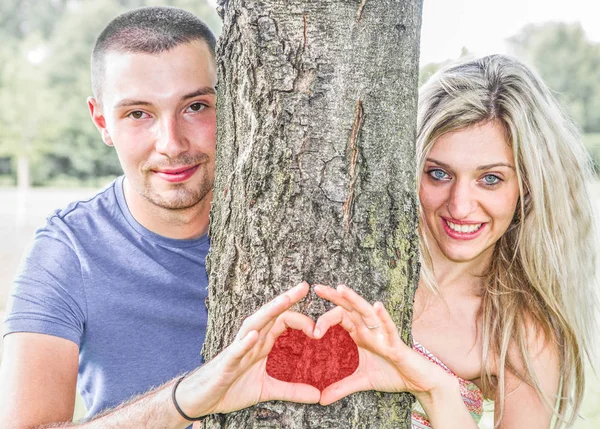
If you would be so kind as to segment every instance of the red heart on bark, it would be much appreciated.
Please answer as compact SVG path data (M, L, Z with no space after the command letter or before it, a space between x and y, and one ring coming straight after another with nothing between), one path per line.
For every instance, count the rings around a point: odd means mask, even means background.
M351 337L339 324L330 328L322 338L318 340L309 338L301 330L288 329L278 337L272 349L267 358L266 371L273 378L287 382L302 383L311 385L322 391L328 386L350 375L357 369L359 360L357 347Z

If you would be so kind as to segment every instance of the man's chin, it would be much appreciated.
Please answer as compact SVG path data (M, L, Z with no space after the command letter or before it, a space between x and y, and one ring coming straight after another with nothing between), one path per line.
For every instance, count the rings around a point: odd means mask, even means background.
M209 196L210 192L202 189L197 189L193 191L185 189L173 189L165 192L152 192L145 195L147 199L153 204L167 210L185 210L193 208L204 202Z

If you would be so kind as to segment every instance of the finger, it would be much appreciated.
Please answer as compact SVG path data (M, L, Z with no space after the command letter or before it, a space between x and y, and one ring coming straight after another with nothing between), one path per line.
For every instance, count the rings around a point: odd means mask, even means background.
M267 337L270 331L276 323L277 319L273 319L263 327L259 333L258 339L257 343L263 343L267 341Z
M399 336L398 328L385 308L385 306L380 302L375 302L374 307L376 313L383 326L384 333L387 335L390 346L395 347L399 346L399 342L400 343L404 344Z
M353 304L344 297L341 292L340 285L337 290L329 287L319 285L315 290L318 295L344 308L348 313L349 318L352 319L353 323L357 326L363 326L365 322L362 317Z
M342 297L340 293L335 289L328 286L320 285L314 285L313 288L315 292L318 296L346 309L348 311L353 311L352 305Z
M333 326L340 324L343 318L343 311L345 311L342 307L336 306L319 317L315 325L314 333L314 337L318 339L322 338L332 325Z
M327 287L320 285L317 286L319 287L315 287L315 291L320 297L319 293L322 293L322 297L334 303L343 308L347 311L349 320L350 318L356 327L360 326L364 326L364 320L354 307L353 304L346 300L342 295L339 290Z
M354 332L356 328L355 324L348 315L346 310L343 307L338 306L320 316L315 325L314 338L318 339L322 338L331 327L339 324L343 328L350 333Z
M259 356L265 355L269 352L278 336L282 334L288 328L301 330L308 336L313 339L314 321L308 317L300 313L288 310L280 315L276 320L272 320L259 332L254 330L249 333L242 339L238 339L232 343L232 358L238 365L245 356L249 356L250 360L254 361ZM253 347L259 345L255 352L251 352ZM264 349L264 344L267 344L267 350ZM248 335L252 337L247 340Z
M314 328L314 321L306 315L296 312L288 310L280 315L276 320L270 323L261 330L257 344L259 344L258 354L261 356L268 354L273 346L277 338L289 328L303 331L305 335L311 338L314 338L313 332Z
M289 328L293 329L300 330L306 335L311 338L315 338L313 334L315 323L312 319L305 315L294 311L288 310L280 315L277 319L273 327L268 334L273 341Z
M262 331L265 326L276 319L282 313L299 301L308 293L309 287L308 283L302 281L302 283L280 295L271 301L264 305L256 312L247 318L243 323L238 333L238 338L244 338L247 333L253 330Z
M328 405L341 399L353 393L361 391L371 390L371 386L366 378L355 373L329 386L322 391L319 403L322 405Z
M361 296L351 289L344 285L338 285L337 289L345 300L349 302L360 315L363 320L363 326L376 326L381 323L372 305L369 303Z
M261 395L260 401L280 400L300 403L313 404L318 403L321 396L321 392L313 386L307 384L286 382L267 376L262 394Z
M290 298L291 304L290 306L295 304L306 296L310 289L310 285L305 281L303 281L296 286L287 291L282 294L283 296L287 296Z
M223 357L226 359L225 364L227 366L232 365L237 366L239 363L254 346L257 342L259 337L259 333L253 330L247 333L244 338L235 340L228 346L227 351ZM215 359L221 355L219 354Z

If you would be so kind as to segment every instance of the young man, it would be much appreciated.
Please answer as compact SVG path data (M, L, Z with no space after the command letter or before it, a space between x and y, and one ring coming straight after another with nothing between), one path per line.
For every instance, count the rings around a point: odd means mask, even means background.
M186 427L191 423L186 417L237 410L265 400L279 399L310 403L319 402L319 391L311 386L286 384L266 376L264 361L276 337L290 326L312 335L314 323L305 316L287 310L306 295L309 286L303 282L246 319L235 342L207 364L199 368L207 320L206 299L207 278L204 261L210 244L207 236L213 181L215 149L215 87L214 36L197 17L176 8L141 8L115 18L99 36L92 57L92 80L94 97L87 100L91 116L105 143L115 147L125 174L90 200L76 202L49 217L46 226L38 231L33 246L14 285L4 325L4 350L0 379L0 428L31 428L71 421L76 385L93 419L82 427ZM184 379L173 379L190 372Z

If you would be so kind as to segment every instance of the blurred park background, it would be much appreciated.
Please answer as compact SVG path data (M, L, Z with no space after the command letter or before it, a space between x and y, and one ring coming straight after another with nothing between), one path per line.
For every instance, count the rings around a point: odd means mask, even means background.
M3 314L11 281L36 229L53 210L64 206L73 200L89 196L122 173L113 149L103 144L88 115L85 98L90 95L89 60L95 37L114 16L131 8L150 5L168 5L182 7L202 17L216 33L220 35L221 23L212 0L0 0L0 320ZM425 0L421 48L421 82L447 62L463 55L499 52L515 55L536 69L546 81L578 124L598 174L600 169L600 26L588 24L595 16L589 5L578 9L579 0L569 2L530 0L507 0L501 4L490 0ZM577 429L600 428L600 380L591 379L587 390L583 414L587 418L578 423ZM600 184L593 187L597 207L600 211ZM492 418L489 412L480 426L491 429Z

